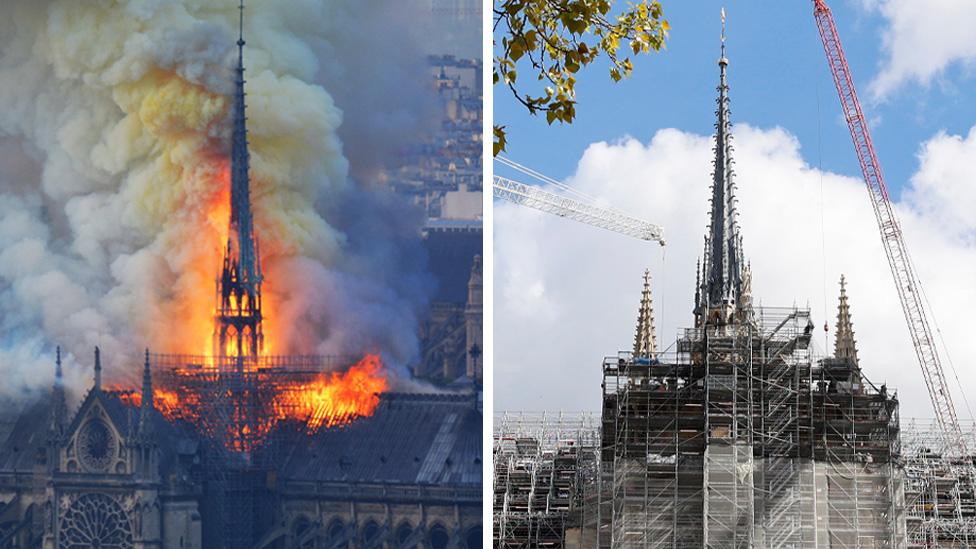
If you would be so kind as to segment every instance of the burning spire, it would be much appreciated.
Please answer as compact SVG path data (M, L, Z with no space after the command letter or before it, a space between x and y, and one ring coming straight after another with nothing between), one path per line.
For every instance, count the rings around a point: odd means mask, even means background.
M656 345L656 337L654 329L654 318L652 298L650 283L650 274L649 270L645 270L644 275L644 282L638 314L633 353L635 358L654 358L657 352Z
M216 314L214 336L214 356L259 356L263 350L263 337L261 303L261 289L262 277L250 201L249 172L249 158L246 123L245 85L243 58L243 16L244 6L242 0L240 4L238 51L233 108L233 128L231 152L231 208L228 238L221 274L217 282L217 297L219 301Z
M744 305L741 299L743 290L743 264L742 241L736 219L737 215L732 154L729 88L727 81L727 67L729 62L725 52L725 13L723 8L722 13L721 53L718 63L720 70L720 82L718 87L717 116L714 152L712 192L709 231L705 240L704 261L700 291L695 310L699 324L708 323L726 324L735 312L741 311Z
M840 281L840 291L835 339L835 347L834 354L836 359L847 359L857 366L858 362L856 344L846 289L846 278L842 275Z

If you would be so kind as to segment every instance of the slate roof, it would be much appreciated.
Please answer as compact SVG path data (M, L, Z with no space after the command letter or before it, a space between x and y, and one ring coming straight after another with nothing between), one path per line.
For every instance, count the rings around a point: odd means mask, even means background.
M442 394L403 394L391 393L382 395L380 403L372 416L360 419L345 427L322 430L309 439L302 439L292 448L279 473L280 478L302 480L436 485L480 486L482 481L482 416L472 395Z
M31 403L21 410L19 414L5 418L3 423L13 424L6 436L0 430L0 472L13 472L24 473L33 471L47 444L51 405L48 398ZM165 478L171 473L177 472L179 455L193 455L199 444L187 427L167 421L159 412L153 411L153 424L160 449L160 475ZM138 427L139 409L125 405L114 392L101 391L99 400L112 421L124 437L130 436L130 430ZM72 421L68 424L65 433L74 432L94 398L94 393L89 391L78 410L71 413Z
M0 438L0 472L32 472L38 463L38 458L45 452L48 432L47 428L50 410L50 404L47 400L35 402L27 406L18 415L6 417L5 422L10 427L5 437Z

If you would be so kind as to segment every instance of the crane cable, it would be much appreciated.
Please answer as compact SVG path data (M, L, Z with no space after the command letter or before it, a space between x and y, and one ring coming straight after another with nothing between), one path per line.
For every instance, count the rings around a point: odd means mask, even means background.
M822 290L824 309L824 350L825 356L829 356L829 316L827 286L827 255L825 231L825 220L823 168L822 135L822 121L820 95L820 77L815 79L815 89L817 109L817 145L820 200L820 221L822 264Z
M970 420L974 421L974 415L964 388L959 377L947 345L944 338L943 333L927 296L924 285L920 281L913 262L910 257L908 263L918 283L926 308L928 308L932 322L940 341L948 363L952 372L967 410Z

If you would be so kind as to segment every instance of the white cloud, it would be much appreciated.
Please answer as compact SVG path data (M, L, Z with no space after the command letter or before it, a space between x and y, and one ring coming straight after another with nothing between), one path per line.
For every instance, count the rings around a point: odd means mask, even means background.
M678 328L690 325L696 259L701 252L707 217L712 139L672 129L660 130L647 145L629 138L613 143L595 143L588 148L568 184L664 227L669 243L665 254L656 246L507 203L495 203L495 409L599 410L602 357L631 347L643 269L651 267L659 339L665 347L673 343ZM825 319L833 330L840 273L846 274L862 366L870 379L900 391L903 416L931 416L928 400L863 183L859 178L819 172L802 159L797 139L782 129L762 130L739 124L735 129L737 179L745 253L752 263L755 299L768 306L810 305L817 329L816 346L823 351ZM976 372L965 366L976 361L976 348L968 344L970 314L976 302L976 245L971 237L973 218L965 216L965 204L973 205L971 183L976 175L971 159L976 129L967 140L939 134L920 150L921 167L904 202L895 205L921 276L965 388L976 385ZM960 415L969 416L952 380ZM821 237L821 210L825 229Z
M944 73L951 65L959 63L970 66L976 59L976 33L972 32L976 24L976 3L965 0L880 0L865 3L866 8L879 11L887 23L882 35L882 46L885 53L880 72L871 85L871 92L877 98L884 97L902 85L911 82L927 85Z

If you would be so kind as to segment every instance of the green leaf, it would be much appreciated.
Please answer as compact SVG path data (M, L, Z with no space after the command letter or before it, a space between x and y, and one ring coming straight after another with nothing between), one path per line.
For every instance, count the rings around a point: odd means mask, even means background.
M497 156L501 152L505 151L507 143L505 126L495 125L493 128L493 156Z

